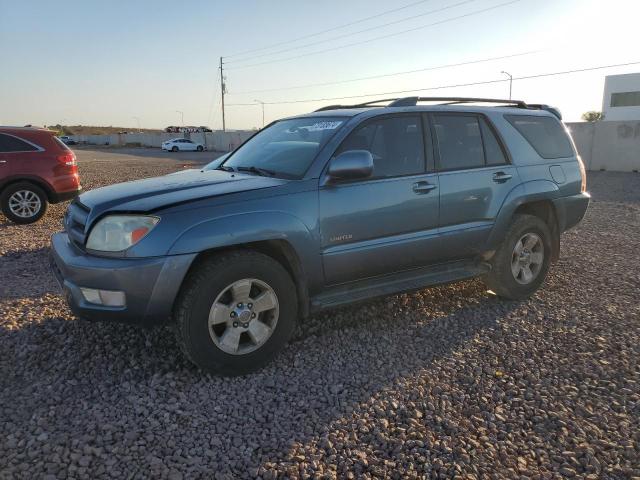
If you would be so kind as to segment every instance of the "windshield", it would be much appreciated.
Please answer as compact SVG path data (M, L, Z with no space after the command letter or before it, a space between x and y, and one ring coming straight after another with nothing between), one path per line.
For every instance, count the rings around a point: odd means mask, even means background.
M229 157L220 168L232 168L238 171L245 171L288 178L301 178L304 174L319 151L346 121L345 117L311 117L279 121L261 131L251 138Z

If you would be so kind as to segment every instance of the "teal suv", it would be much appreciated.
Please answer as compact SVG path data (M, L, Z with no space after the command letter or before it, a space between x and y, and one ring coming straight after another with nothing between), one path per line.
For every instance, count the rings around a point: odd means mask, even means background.
M81 318L151 326L169 322L175 324L178 341L187 357L203 370L240 375L264 365L286 344L299 320L319 311L377 297L473 277L482 277L488 288L504 299L524 300L541 287L552 263L559 257L561 234L582 220L590 199L586 189L585 169L556 108L510 100L412 97L347 106L338 105L272 123L232 152L201 169L186 170L166 176L118 184L85 192L71 203L65 216L65 231L52 237L51 264L73 311Z

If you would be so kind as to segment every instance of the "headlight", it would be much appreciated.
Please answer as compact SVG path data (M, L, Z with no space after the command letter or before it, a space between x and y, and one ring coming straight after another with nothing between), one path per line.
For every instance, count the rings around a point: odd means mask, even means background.
M115 252L122 251L136 244L150 232L160 220L158 217L150 216L122 215L110 215L99 221L93 228L90 233L86 246L89 249L99 251Z

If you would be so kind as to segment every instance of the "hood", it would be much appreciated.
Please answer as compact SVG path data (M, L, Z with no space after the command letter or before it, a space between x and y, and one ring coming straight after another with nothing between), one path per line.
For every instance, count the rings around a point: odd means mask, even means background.
M160 177L156 177L112 185L88 191L80 195L78 199L82 204L91 209L90 217L95 218L106 211L113 210L124 212L147 212L171 205L244 191L268 188L286 184L288 180L240 173L225 172L220 170L212 170L206 171L189 169Z

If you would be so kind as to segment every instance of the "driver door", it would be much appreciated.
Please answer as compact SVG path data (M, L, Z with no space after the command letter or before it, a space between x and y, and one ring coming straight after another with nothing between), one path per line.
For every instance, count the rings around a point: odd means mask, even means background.
M356 128L343 142L336 155L349 150L368 150L374 158L374 169L371 178L337 183L325 183L319 189L320 221L322 261L327 285L338 284L410 269L430 264L438 255L438 227L439 205L438 178L433 171L433 160L430 135L425 136L424 121L420 114L395 114L375 118Z

